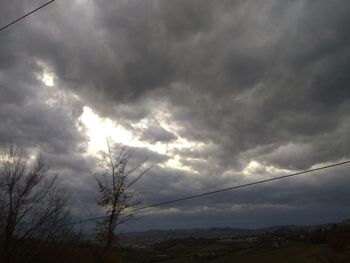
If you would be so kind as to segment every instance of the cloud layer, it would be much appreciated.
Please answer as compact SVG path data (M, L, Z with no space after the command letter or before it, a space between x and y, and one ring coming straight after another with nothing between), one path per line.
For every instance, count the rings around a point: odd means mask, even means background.
M159 165L150 172L137 187L144 202L157 202L185 195L269 177L350 158L350 43L349 20L350 4L346 1L222 1L218 2L198 0L150 1L75 0L68 3L58 1L23 21L0 33L0 142L5 143L13 140L29 148L37 148L45 153L53 169L62 172L65 182L92 211L96 192L93 175L96 171L97 160L89 153L87 129L81 119L85 105L102 118L107 118L127 131L135 138L135 146L140 147L139 160L148 156ZM305 178L289 184L279 183L235 195L234 201L225 195L204 199L199 206L192 202L178 206L178 210L148 215L153 219L144 221L144 227L157 227L150 222L160 220L167 227L187 227L176 223L183 216L191 227L198 219L206 215L205 225L229 225L254 226L288 223L288 217L299 223L312 223L313 214L325 221L349 216L347 203L342 201L347 191L346 166L312 180ZM12 0L11 4L0 2L0 23L3 24L40 4ZM53 78L53 88L44 84L44 75ZM263 217L262 222L253 221L257 217ZM210 208L200 209L204 203ZM136 227L142 229L142 221ZM84 210L79 204L75 208ZM153 189L159 189L156 196Z

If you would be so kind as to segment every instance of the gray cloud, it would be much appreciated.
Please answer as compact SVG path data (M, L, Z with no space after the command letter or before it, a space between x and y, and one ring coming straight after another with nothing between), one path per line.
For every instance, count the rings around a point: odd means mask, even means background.
M158 125L155 125L148 127L140 132L141 134L140 139L143 141L147 141L151 143L162 142L170 142L176 139L177 138L176 135L170 132L163 128L158 124Z
M83 105L88 105L102 116L109 117L133 132L143 141L170 143L182 138L206 145L200 148L173 149L172 153L180 156L179 163L198 172L183 171L168 167L158 167L137 187L145 200L158 201L184 194L203 191L245 181L242 170L251 160L285 169L307 169L313 165L349 158L350 68L349 18L350 4L346 1L234 1L150 1L104 1L58 2L6 31L1 33L0 68L0 142L4 143L12 138L27 146L39 145L48 155L53 167L66 167L66 177L77 176L70 185L75 189L84 184L79 194L84 201L92 190L90 175L96 167L92 161L80 156L86 149L86 136L77 126ZM296 213L294 219L301 222L304 213L306 222L313 217L305 211L314 208L315 214L321 213L321 207L330 209L330 205L346 206L334 192L346 194L346 173L333 172L339 182L331 192L313 191L311 185L303 186L306 181L284 189L282 184L241 195L241 203L253 203L261 199L261 204L297 205L286 214ZM80 100L67 97L63 106L50 106L44 101L54 96L36 77L42 70L38 60L50 66L57 76L57 87L62 92L74 92ZM154 111L160 104L165 105L173 121L180 125L177 133L164 129L156 120L143 129L135 128L131 124L145 119L152 120ZM8 18L15 17L31 7L15 0L11 5L0 3L0 21L3 25ZM152 154L151 160L164 165L170 157L155 154L145 150L137 160ZM256 216L262 216L267 221L275 216L283 223L287 216L278 217L279 208L274 208L270 216L257 208ZM296 196L301 200L315 200L306 207L292 203ZM215 200L214 205L226 204L225 198L219 196L205 201ZM241 220L254 215L253 211L241 212ZM230 215L217 213L226 223ZM192 223L204 213L198 212L198 217L187 217ZM156 197L151 189L160 189ZM330 181L319 179L323 184Z

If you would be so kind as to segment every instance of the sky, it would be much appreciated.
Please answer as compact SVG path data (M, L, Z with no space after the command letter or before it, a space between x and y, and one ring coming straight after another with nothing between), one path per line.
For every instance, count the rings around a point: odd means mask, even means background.
M106 138L136 148L135 161L155 166L135 185L134 191L144 205L165 201L180 197L288 174L350 159L350 2L346 0L243 1L175 0L59 0L0 33L0 144L5 145L10 142L21 145L31 153L41 152L52 172L59 174L60 183L71 192L72 200L71 205L74 218L81 219L98 216L102 212L97 205L98 192L95 178L100 172L98 167L100 153L107 149ZM204 227L242 227L251 228L288 224L318 224L350 218L350 189L349 165L334 168L271 183L205 197L143 211L142 219L121 227L121 231ZM0 26L4 25L44 3L40 0L0 0Z

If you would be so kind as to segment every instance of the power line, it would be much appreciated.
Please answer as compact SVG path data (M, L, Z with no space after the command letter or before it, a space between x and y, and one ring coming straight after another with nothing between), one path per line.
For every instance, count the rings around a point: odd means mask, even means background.
M0 28L0 32L5 29L18 22L28 16L34 13L44 7L50 4L56 0L52 0L42 5L26 14L13 21L6 25Z
M221 189L217 190L193 195L167 201L153 204L141 207L133 210L125 214L124 216L127 216L136 212L150 208L158 207L164 205L183 201L200 197L219 193L238 189L260 184L287 178L296 176L316 171L332 168L338 166L344 165L350 163L350 160L342 162L307 170L287 175L277 177L258 181L253 182L235 186ZM105 216L100 216L77 221L66 224L68 225L73 225L86 222L99 220L105 218Z

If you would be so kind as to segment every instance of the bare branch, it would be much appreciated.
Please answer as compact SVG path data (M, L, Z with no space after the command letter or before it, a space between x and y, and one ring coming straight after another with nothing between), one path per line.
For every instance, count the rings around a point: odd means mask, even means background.
M11 145L0 154L0 243L0 261L10 262L13 257L18 254L19 248L30 238L36 238L44 240L50 236L56 235L65 228L57 224L68 219L67 204L67 199L65 194L57 189L57 175L49 179L48 170L40 156L38 156L31 166L22 147Z
M106 216L103 221L97 223L96 228L99 232L99 237L101 237L105 247L110 248L115 240L115 230L117 226L127 221L136 219L134 215L130 214L126 217L122 217L123 212L138 205L140 201L135 199L135 193L129 190L145 173L149 171L152 167L139 171L143 164L143 162L128 171L129 162L136 150L123 145L116 155L116 150L111 146L109 141L107 138L108 159L104 159L103 163L99 165L103 172L100 178L96 178L97 183L100 194L100 198L98 202L99 206L105 209ZM129 176L133 175L135 173L135 178L129 182Z

